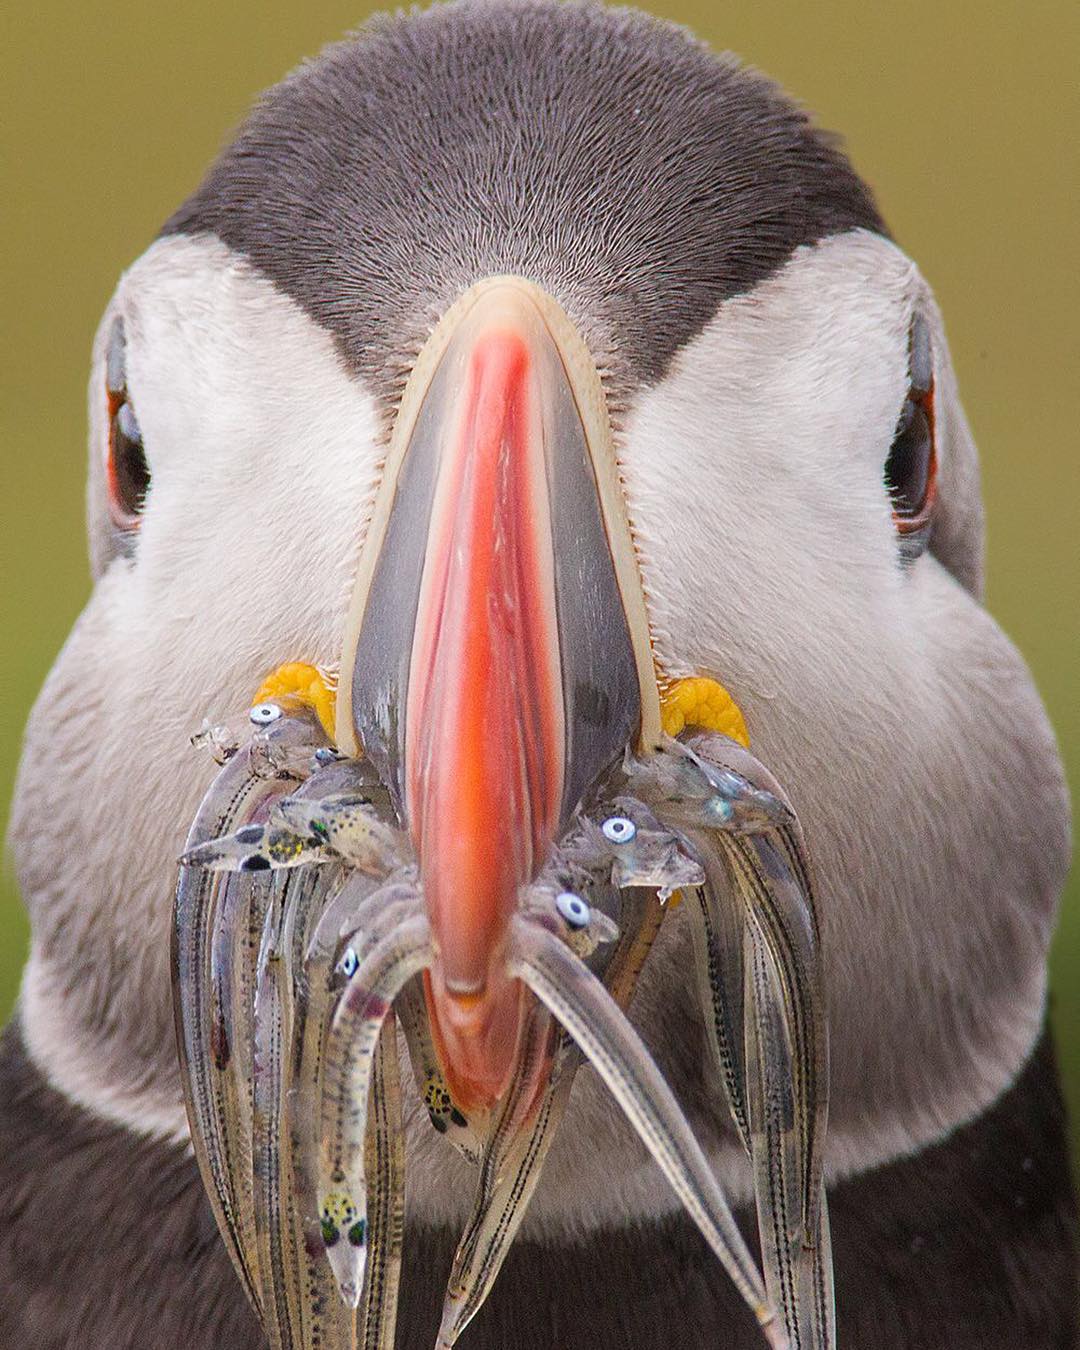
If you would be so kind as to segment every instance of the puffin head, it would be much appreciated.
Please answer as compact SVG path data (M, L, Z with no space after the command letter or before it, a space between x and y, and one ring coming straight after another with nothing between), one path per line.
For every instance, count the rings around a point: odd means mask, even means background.
M841 153L774 85L669 26L632 12L535 0L503 8L465 1L372 24L271 89L199 187L120 282L102 320L91 363L88 519L95 590L39 697L28 730L11 835L35 935L20 1008L29 1051L54 1084L86 1107L140 1131L186 1134L171 1016L168 929L176 856L212 769L187 743L204 718L247 707L269 670L299 660L337 676L336 743L369 756L393 794L418 856L438 957L427 992L442 1057L462 1099L491 1100L504 1080L522 1000L498 962L515 896L612 756L658 732L657 689L690 676L720 680L741 707L753 748L790 793L816 862L832 1036L831 1176L862 1169L931 1141L990 1102L1024 1063L1043 1018L1046 948L1068 852L1061 767L1040 702L1021 659L981 604L982 526L977 466L934 297ZM644 1154L583 1071L530 1222L552 1232L657 1213L673 1203ZM631 1012L734 1195L748 1192L737 1146L704 1084L706 1058L688 970L687 935L676 910L643 974ZM425 1131L413 1193L420 1215L461 1213L454 1154Z

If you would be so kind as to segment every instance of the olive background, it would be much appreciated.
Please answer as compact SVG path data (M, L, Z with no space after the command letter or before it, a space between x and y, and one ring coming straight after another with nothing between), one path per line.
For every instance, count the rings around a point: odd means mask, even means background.
M982 452L989 530L989 606L1031 663L1065 751L1073 786L1080 782L1080 712L1076 673L1080 650L1080 494L1078 336L1077 142L1080 137L1080 8L1073 0L911 1L901 6L866 0L719 2L712 0L654 0L652 8L771 74L845 139L855 165L873 187L897 240L919 262L943 309L964 398ZM0 715L0 784L6 812L28 709L89 589L83 539L86 368L93 331L120 272L146 248L262 88L366 17L368 6L334 0L185 0L181 5L134 0L39 0L6 6L0 50L3 296L0 629L6 641ZM1052 961L1053 1015L1075 1122L1080 1122L1080 887L1068 890ZM0 1021L13 1004L29 937L9 859L0 885ZM151 820L117 820L117 831L152 829ZM1002 783L1002 792L1024 792L1024 783ZM63 866L64 840L56 839L57 866Z

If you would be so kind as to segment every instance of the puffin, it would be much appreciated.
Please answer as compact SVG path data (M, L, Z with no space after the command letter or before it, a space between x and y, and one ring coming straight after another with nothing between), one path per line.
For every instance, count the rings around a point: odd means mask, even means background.
M192 1152L173 1026L168 943L176 860L209 776L187 741L205 719L248 706L269 671L293 662L339 668L364 541L373 529L403 392L432 333L477 286L489 300L450 325L464 365L486 359L494 373L479 392L446 387L420 417L515 423L524 446L538 431L520 411L518 360L546 360L526 296L542 295L595 367L640 575L652 651L668 677L718 679L738 702L754 749L791 794L816 862L831 1044L830 1123L825 1159L834 1252L838 1343L853 1350L1071 1346L1077 1337L1078 1225L1064 1114L1046 1021L1048 947L1069 854L1069 810L1054 736L1024 662L983 606L983 525L977 461L934 297L833 138L769 80L665 21L583 0L459 1L372 21L270 89L198 187L119 282L94 342L89 387L88 536L95 587L30 714L9 837L34 934L16 1011L0 1042L0 1347L259 1347L266 1344L217 1232ZM561 782L583 784L604 752L592 731L625 672L600 660L559 741L535 693L550 675L536 614L551 572L586 577L593 539L576 510L572 480L533 478L495 502L499 538L528 535L540 500L558 549L520 551L498 600L523 608L526 639L501 652L481 649L491 520L451 482L441 508L459 580L441 599L461 657L439 665L423 830L442 883L432 915L445 966L433 1001L462 1080L482 1081L511 1008L484 976L501 935L499 870L526 848L494 782L465 828L449 809L457 775L490 773L507 743L527 761L555 753ZM518 1243L463 1343L468 1347L755 1347L759 1332L638 1141L584 1068ZM744 1221L752 1194L738 1143L709 1089L684 916L675 909L643 971L629 1011ZM406 1243L397 1346L428 1346L468 1191L463 1163L410 1104ZM415 537L383 580L379 661L391 675L415 660L416 578L440 531ZM608 606L583 604L560 636L602 652L619 625ZM390 676L379 686L383 718L406 718L408 692ZM485 1034L456 1037L453 1009L472 999ZM344 716L365 705L362 671Z

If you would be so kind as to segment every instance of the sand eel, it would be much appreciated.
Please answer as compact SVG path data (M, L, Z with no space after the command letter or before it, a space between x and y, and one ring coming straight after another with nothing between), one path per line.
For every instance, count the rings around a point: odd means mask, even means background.
M977 465L934 298L840 152L775 87L668 26L629 12L528 0L520 5L453 4L371 25L271 90L195 192L121 281L96 340L90 386L90 529L95 591L33 710L10 835L35 942L0 1064L0 1231L0 1343L262 1344L190 1158L171 1013L168 940L175 862L213 766L185 744L202 719L247 706L269 668L296 660L339 673L333 740L350 755L361 743L408 817L438 959L427 1000L449 1098L467 1120L505 1088L521 1012L497 959L517 914L513 899L611 757L677 733L651 704L649 680L715 679L733 694L755 755L783 784L813 850L829 1006L831 1105L825 1156L842 1346L963 1346L1067 1342L1077 1273L1063 1123L1044 1026L1047 948L1068 855L1065 791L1053 737L1025 666L982 605L982 532ZM468 1332L472 1345L704 1346L761 1344L755 1326L595 1076L579 1073L518 1245ZM668 912L630 1009L725 1195L748 1203L752 1184L738 1130L711 1097L691 965L692 918L685 903ZM469 1163L435 1130L406 1079L412 1231L404 1246L398 1343L429 1344L454 1241L470 1205Z

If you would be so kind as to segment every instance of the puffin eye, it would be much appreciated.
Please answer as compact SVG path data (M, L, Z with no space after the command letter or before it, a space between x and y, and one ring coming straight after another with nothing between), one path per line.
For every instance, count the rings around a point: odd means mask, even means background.
M126 367L126 344L122 320L116 319L111 330L106 357L106 388L109 422L106 473L110 515L116 528L129 531L137 528L150 484L150 473L146 458L141 431L127 386Z
M267 725L274 722L283 716L283 709L274 703L265 702L254 706L250 709L249 716L251 722L257 725Z
M358 958L356 952L352 947L348 947L343 954L338 964L339 970L346 979L351 979L358 968Z
M894 521L901 540L902 557L909 560L919 556L926 547L936 493L937 462L935 436L933 367L928 325L921 315L913 319L909 337L909 385L885 468L885 481L892 501Z
M632 841L636 834L636 827L631 820L623 816L614 816L605 820L602 825L602 832L608 841L615 844L624 844Z
M556 908L571 929L579 930L588 926L591 915L590 907L581 896L569 891L562 891L556 897Z

